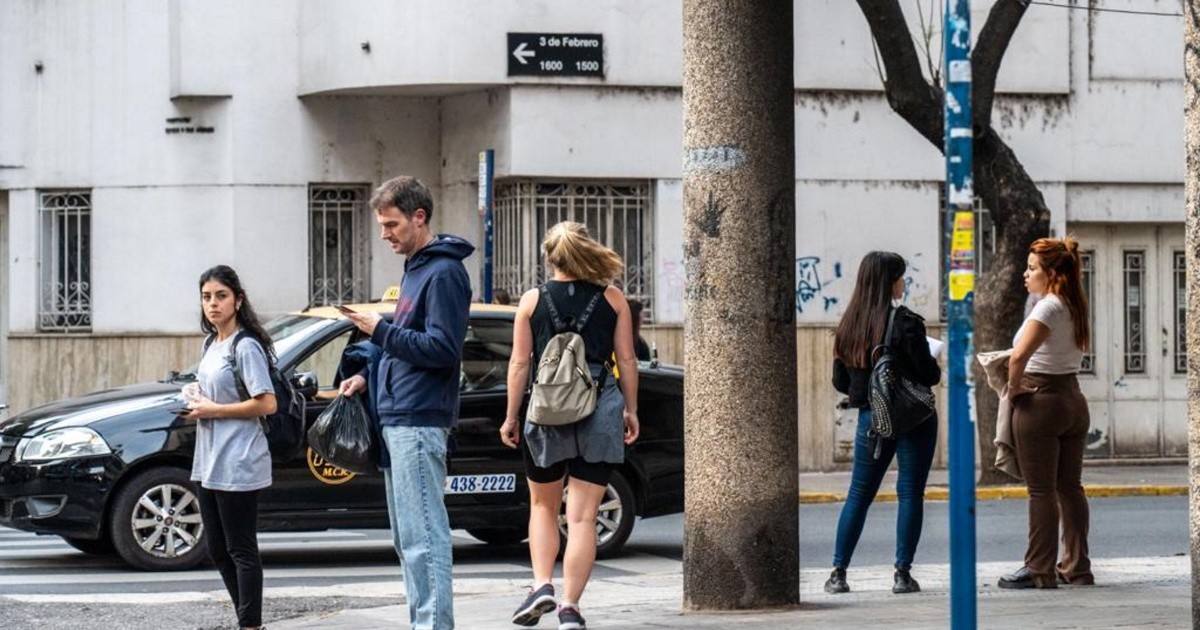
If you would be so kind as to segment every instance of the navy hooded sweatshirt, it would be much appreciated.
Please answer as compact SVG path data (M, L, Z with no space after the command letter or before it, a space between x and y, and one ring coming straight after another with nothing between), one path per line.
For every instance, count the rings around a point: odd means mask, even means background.
M385 426L451 427L458 413L462 349L467 330L471 295L470 282L462 260L473 253L475 247L462 238L450 235L438 235L435 241L408 257L400 293L392 322L380 321L370 339L383 350L375 375L376 409L380 423Z

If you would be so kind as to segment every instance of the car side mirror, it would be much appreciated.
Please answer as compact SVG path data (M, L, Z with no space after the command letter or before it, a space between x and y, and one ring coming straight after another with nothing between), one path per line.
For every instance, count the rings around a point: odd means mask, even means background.
M292 384L296 389L305 399L309 399L313 398L319 389L319 385L316 372L304 372L295 375L292 380Z

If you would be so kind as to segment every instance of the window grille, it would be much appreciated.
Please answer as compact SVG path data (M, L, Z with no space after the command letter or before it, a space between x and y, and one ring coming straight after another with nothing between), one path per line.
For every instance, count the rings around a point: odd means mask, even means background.
M48 191L39 193L39 218L40 222L39 263L40 287L38 322L39 330L51 332L86 332L91 330L92 312L90 274L91 255L91 206L90 191Z
M350 302L362 302L369 299L368 265L369 261L367 203L370 189L368 185L314 185L309 186L309 232L310 242L309 301L311 305L326 305Z
M1089 250L1080 252L1082 284L1088 306L1089 328L1092 334L1092 341L1088 349L1084 351L1080 373L1095 374L1095 307L1096 303L1094 299L1094 252Z
M650 181L628 183L511 181L497 184L494 209L494 232L495 254L493 287L506 291L515 298L544 281L546 276L540 248L546 231L558 222L570 220L584 223L593 238L613 249L626 262L621 286L628 298L639 300L644 306L643 321L654 322L653 258L653 211Z
M1176 250L1173 254L1174 308L1175 312L1174 325L1174 373L1179 374L1187 374L1186 338L1187 316L1186 310L1187 301L1186 258L1184 252Z
M1146 351L1144 341L1144 312L1143 295L1145 272L1145 250L1124 250L1123 255L1123 276L1125 317L1124 340L1125 374L1143 374L1146 370Z

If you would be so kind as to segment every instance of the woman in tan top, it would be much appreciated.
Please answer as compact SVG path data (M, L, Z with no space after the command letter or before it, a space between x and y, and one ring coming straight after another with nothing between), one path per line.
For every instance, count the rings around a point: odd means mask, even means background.
M1041 296L1015 336L1009 364L1008 394L1013 407L1013 434L1017 459L1029 490L1029 535L1024 567L999 579L1000 588L1056 588L1058 584L1093 585L1088 548L1089 509L1080 479L1085 441L1090 422L1088 407L1076 381L1083 354L1090 342L1088 306L1082 283L1078 243L1071 237L1060 239L1040 238L1031 245L1024 277L1027 291ZM1063 556L1056 566L1060 522L1062 531Z

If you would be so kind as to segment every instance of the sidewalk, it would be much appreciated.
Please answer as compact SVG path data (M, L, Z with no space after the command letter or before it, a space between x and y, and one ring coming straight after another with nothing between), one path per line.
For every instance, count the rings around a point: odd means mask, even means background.
M1120 496L1187 496L1189 483L1186 463L1112 465L1107 463L1100 465L1085 464L1082 476L1086 492L1089 497ZM828 473L801 473L800 482L800 503L822 503L843 501L849 485L850 472L832 472ZM1012 485L976 488L977 500L1028 498L1025 486L1014 481ZM926 500L948 500L949 483L947 469L931 470L926 492ZM894 465L883 481L876 501L895 501L896 472Z
M646 572L594 578L588 587L583 610L591 627L613 629L668 628L725 628L735 625L762 628L828 627L833 628L947 628L950 616L948 565L922 565L919 577L923 592L909 595L891 594L892 566L856 567L850 576L852 593L837 595L823 593L827 568L801 569L801 606L790 610L729 613L683 613L682 608L682 563L663 558L647 564ZM1092 564L1098 586L1038 590L1006 591L995 587L994 577L1012 570L1011 562L978 564L977 611L979 628L1097 628L1110 627L1191 628L1190 557L1176 557L1103 559ZM458 629L514 629L507 616L525 594L523 581L473 577L454 580L456 620ZM1187 464L1167 464L1150 466L1090 466L1084 468L1084 484L1092 496L1121 496L1187 493ZM403 604L268 622L272 630L308 629L339 630L406 627L407 612ZM849 472L801 474L801 501L833 501L846 490ZM933 471L929 498L945 491L946 471ZM980 500L1023 497L1015 488L1000 492L980 490ZM550 614L537 627L556 628L556 619ZM894 476L890 475L883 488L894 486Z

